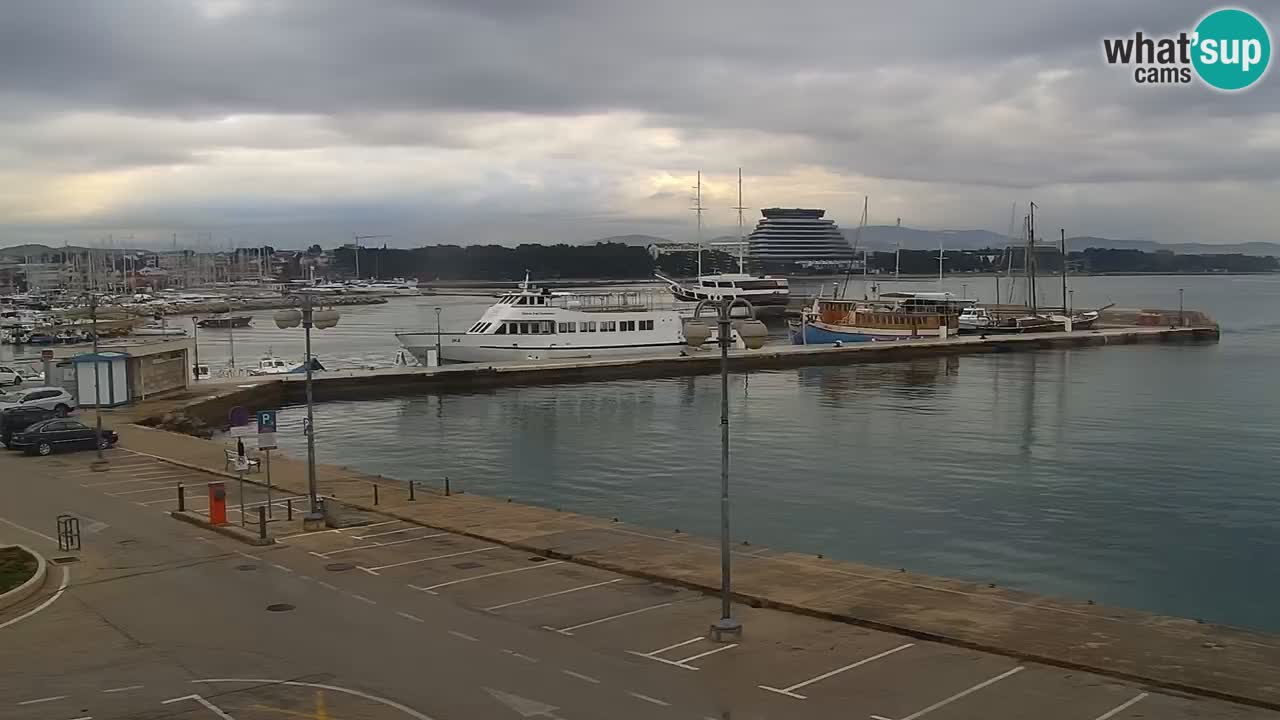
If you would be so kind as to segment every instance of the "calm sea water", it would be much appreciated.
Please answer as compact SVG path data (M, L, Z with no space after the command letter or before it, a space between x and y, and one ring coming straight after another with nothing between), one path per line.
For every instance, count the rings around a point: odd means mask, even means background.
M1121 347L976 356L884 364L765 372L731 377L732 486L735 538L783 548L1164 613L1280 631L1280 577L1272 561L1280 552L1280 484L1274 465L1280 450L1280 394L1274 372L1280 347L1280 277L1080 278L1073 280L1076 306L1176 307L1181 286L1188 307L1210 311L1224 327L1217 345ZM445 475L467 491L714 536L717 527L719 466L719 378L697 377L520 388L321 405L316 409L320 460L435 484ZM316 335L317 354L325 361L386 363L396 349L391 327L433 328L438 305L446 328L469 325L485 302L464 298L418 298L348 311L337 329ZM301 354L297 333L261 328L236 334L237 353ZM301 408L286 408L280 419L282 448L302 455ZM216 357L226 335L201 334L202 357ZM991 299L993 280L976 278L962 291Z

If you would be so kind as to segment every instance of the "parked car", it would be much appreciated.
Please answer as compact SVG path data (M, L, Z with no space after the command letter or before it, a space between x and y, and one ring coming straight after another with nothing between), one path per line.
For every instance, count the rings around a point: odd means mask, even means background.
M56 412L40 407L27 407L19 406L0 411L0 441L9 448L11 437L17 433L36 423L56 417Z
M27 454L48 455L55 451L79 449L108 448L116 444L118 437L114 432L106 428L102 430L101 442L97 442L95 430L75 420L58 418L35 423L21 432L13 434L8 445L12 449L25 451Z
M76 405L74 398L63 388L45 386L19 390L6 393L0 397L0 410L18 406L31 407L39 407L55 411L59 417L65 417Z
M0 386L7 385L20 385L24 379L23 375L15 367L4 365L0 365Z

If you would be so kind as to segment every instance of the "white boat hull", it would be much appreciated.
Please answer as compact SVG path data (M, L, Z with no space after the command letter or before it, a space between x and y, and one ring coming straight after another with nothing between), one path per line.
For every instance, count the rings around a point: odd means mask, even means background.
M521 345L503 344L504 336L446 333L439 336L440 361L452 363L493 363L629 357L677 357L690 351L684 342L661 342L647 345L597 346L582 344L550 343L544 346L532 347L528 345L530 337L520 336ZM437 349L437 334L429 333L397 333L401 346L423 365L428 364L428 354Z

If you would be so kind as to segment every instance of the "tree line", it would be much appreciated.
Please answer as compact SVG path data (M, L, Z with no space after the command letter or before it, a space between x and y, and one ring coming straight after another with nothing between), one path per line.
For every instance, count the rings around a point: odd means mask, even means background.
M697 274L696 253L664 253L655 258L645 248L615 243L600 243L591 245L554 245L524 244L513 247L490 245L459 246L443 245L411 249L359 248L360 277L370 278L414 277L424 281L443 280L513 281L522 279L527 271L535 280L648 279L656 272L685 278ZM1181 255L1171 253L1093 248L1067 253L1070 272L1093 273L1168 273L1269 272L1280 271L1277 258L1229 254ZM943 266L945 273L1021 271L1024 266L1024 247L944 251ZM938 273L938 252L930 250L902 250L898 252L870 252L865 255L869 273L927 275ZM703 254L702 268L705 273L737 271L737 258L724 252L707 250ZM750 268L783 274L802 274L860 272L863 258L860 254L848 268L826 268L819 270L798 266ZM356 248L343 247L333 251L332 265L341 275L355 276ZM1035 263L1040 273L1060 273L1063 259L1056 249L1045 248L1035 253Z

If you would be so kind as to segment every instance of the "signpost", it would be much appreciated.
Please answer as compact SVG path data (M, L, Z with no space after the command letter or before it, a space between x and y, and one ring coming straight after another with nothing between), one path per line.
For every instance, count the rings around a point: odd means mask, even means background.
M265 462L267 505L267 516L272 518L272 491L270 461L270 450L277 448L275 432L277 427L277 415L275 410L260 410L256 412L258 439L258 448L265 453Z

